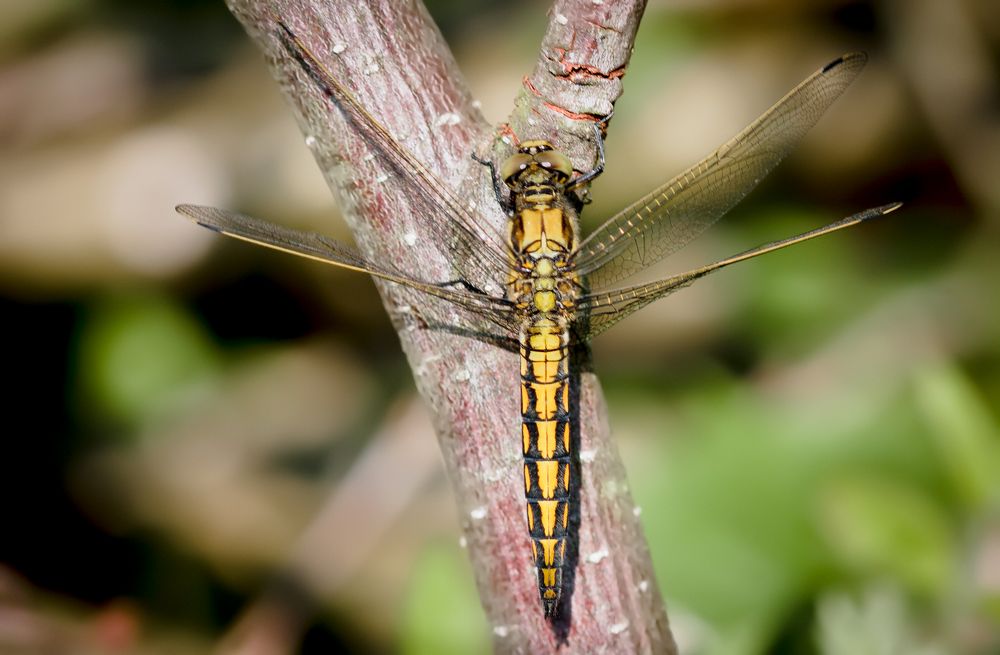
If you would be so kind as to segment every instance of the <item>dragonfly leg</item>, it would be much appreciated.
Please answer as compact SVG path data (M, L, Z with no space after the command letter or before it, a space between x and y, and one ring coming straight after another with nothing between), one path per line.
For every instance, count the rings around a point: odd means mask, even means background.
M477 287L466 280L462 279L458 279L437 283L434 285L442 288L461 288L465 290L478 295L487 296L488 294L483 290Z
M604 140L601 125L607 121L613 113L598 121L593 124L598 155L598 161L592 170L571 181L565 188L566 191L574 190L590 182L600 175L603 171L605 166L605 157Z
M503 186L497 175L495 165L491 160L479 158L474 152L470 157L478 163L485 166L489 169L493 186L495 196L498 203L505 212L509 214L513 213L513 204L510 199L504 197Z

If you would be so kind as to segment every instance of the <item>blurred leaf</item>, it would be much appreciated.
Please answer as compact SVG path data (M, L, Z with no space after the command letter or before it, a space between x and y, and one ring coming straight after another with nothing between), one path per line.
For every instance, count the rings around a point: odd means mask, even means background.
M947 589L955 574L955 548L947 519L936 505L916 490L891 480L863 477L859 474L843 477L828 484L823 495L820 513L823 530L832 548L846 567L863 575L891 575L915 594L939 598Z
M930 427L929 431L940 454L942 463L957 497L966 508L973 511L981 510L992 501L1000 500L1000 430L983 399L960 369L948 364L941 364L924 369L915 377L914 387L919 407Z
M841 321L860 313L864 299L870 295L870 282L862 280L848 232L830 236L761 258L748 265L743 272L747 280L743 294L746 323L759 340L772 348L787 349L798 344L813 344L832 333ZM740 222L745 247L799 233L832 221L832 217L801 209L775 207L763 215L751 216Z
M882 586L867 589L860 601L840 592L826 594L818 600L818 622L816 638L820 652L824 655L895 655L905 653L909 655L944 655L945 651L932 645L913 643L913 635L919 634L919 629L907 615L905 600L899 589Z
M718 629L725 642L765 643L777 620L804 595L811 582L825 568L821 544L808 521L809 495L803 492L803 473L811 468L800 459L809 453L777 430L758 400L728 382L690 398L684 408L688 425L673 426L688 437L670 442L650 430L640 458L628 463L637 498L644 504L643 520L666 593Z
M904 481L913 488L939 490L931 449L918 436L922 425L907 397L894 394L860 396L848 403L841 396L790 403L787 397L757 394L740 379L715 375L698 379L682 391L635 385L608 389L613 423L620 432L627 465L665 595L712 627L712 653L755 653L767 648L774 638L789 628L795 608L810 606L817 588L844 574L844 544L834 544L834 553L817 528L816 512L839 482L867 470ZM882 511L904 515L890 521L867 517L865 499L871 490L853 488L842 524L862 523L874 544L864 551L867 575L899 575L923 592L947 579L952 553L945 519L924 495L913 501L893 503ZM870 418L858 424L858 413ZM894 547L884 554L886 540Z
M1000 626L1000 593L986 593L979 601L981 612L995 625Z
M490 633L475 588L471 583L472 575L464 552L457 552L453 546L438 544L427 549L416 566L405 605L400 633L400 652L406 655L441 655L489 652L491 648L487 637Z
M197 320L171 301L161 296L136 294L103 300L86 313L81 325L77 361L77 389L88 413L97 418L134 426L176 407L178 402L211 380L219 367L219 356Z

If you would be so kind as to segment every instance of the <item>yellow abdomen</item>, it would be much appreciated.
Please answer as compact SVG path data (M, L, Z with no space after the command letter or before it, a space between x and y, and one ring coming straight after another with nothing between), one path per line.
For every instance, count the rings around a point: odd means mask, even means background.
M555 613L561 595L563 574L566 558L571 472L571 413L569 405L568 336L566 325L547 317L538 317L523 328L520 336L522 437L527 520L541 598L547 617Z

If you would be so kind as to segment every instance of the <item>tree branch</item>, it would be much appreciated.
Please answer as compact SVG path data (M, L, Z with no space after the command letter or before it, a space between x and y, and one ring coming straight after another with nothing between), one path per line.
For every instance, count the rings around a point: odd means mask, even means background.
M419 160L459 197L475 205L486 227L502 234L504 221L483 168L470 160L470 153L488 146L493 133L476 108L437 29L418 0L227 0L231 9L268 56L329 185L340 199L360 247L367 255L428 280L451 280L455 255L430 239L425 225L437 218L373 151L279 45L273 31L276 19L284 21L343 85ZM455 494L483 605L493 629L497 652L556 652L559 638L542 616L525 523L519 431L517 354L462 337L415 327L409 292L393 285L378 284L422 394L432 408L439 442ZM600 385L591 373L580 376L580 511L579 558L574 588L564 599L573 612L562 653L620 652L675 653L661 597L615 444L611 439ZM607 114L618 94L643 2L557 1L536 70L526 81L508 126L518 138L552 138L584 170L595 154L590 122ZM510 155L510 147L497 140L493 146L500 156ZM310 592L322 599L325 590L313 587Z
M549 12L550 20L542 42L536 67L531 76L523 78L523 90L515 102L516 108L511 118L511 128L533 139L550 138L576 162L592 161L596 151L590 122L600 122L610 114L623 89L622 82L645 4L642 0L595 3L587 0L558 0Z

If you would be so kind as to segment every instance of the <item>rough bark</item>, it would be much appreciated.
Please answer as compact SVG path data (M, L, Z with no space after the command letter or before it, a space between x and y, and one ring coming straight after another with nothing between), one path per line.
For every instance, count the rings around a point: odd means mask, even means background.
M459 197L476 205L483 221L500 234L504 222L484 168L470 161L470 153L509 155L511 139L550 138L584 171L595 156L592 123L607 115L621 91L621 81L643 5L641 1L596 3L592 0L556 2L535 72L525 80L512 117L496 134L477 109L440 34L418 0L227 0L231 9L265 53L292 106L323 173L344 208L359 245L367 255L428 280L448 280L453 276L452 257L428 237L426 224L438 219L378 157L279 46L272 29L276 18L286 23L324 64L387 129ZM419 390L432 409L442 453L454 491L483 606L492 628L497 653L671 653L675 650L647 548L609 428L601 388L592 373L581 374L580 512L579 555L574 588L563 600L572 609L562 634L543 619L525 524L519 431L518 357L512 352L438 330L423 329L413 315L413 295L393 285L378 285L397 328ZM309 590L322 599L323 588Z

